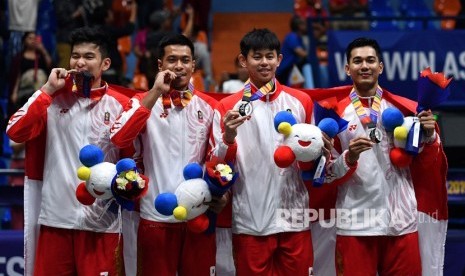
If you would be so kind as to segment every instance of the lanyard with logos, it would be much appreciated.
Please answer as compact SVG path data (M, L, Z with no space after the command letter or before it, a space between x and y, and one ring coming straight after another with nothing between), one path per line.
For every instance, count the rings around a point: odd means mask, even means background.
M188 105L190 101L192 98L194 89L193 85L190 81L188 84L188 89L184 91L172 90L169 92L162 95L162 102L164 110L164 114L168 116L168 109L171 108L171 104L172 102L174 106L181 108L183 108Z
M354 87L349 95L352 103L359 118L363 125L366 125L368 129L368 133L369 137L373 142L378 143L382 140L382 132L376 126L380 111L382 94L383 94L382 90L378 85L374 98L373 102L370 108L370 114L368 115L360 100Z
M247 80L244 85L244 90L243 94L242 101L239 107L239 112L241 116L249 116L253 112L253 108L251 102L261 98L262 97L273 91L273 90L275 86L275 79L273 78L272 80L263 86L258 89L255 93L252 93L252 91L250 79Z

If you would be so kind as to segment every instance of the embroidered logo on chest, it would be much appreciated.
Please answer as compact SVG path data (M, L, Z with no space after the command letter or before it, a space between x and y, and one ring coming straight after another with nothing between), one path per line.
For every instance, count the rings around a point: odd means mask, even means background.
M110 114L108 111L104 113L104 123L105 125L109 125L110 121Z
M67 108L64 108L60 109L59 113L61 114L65 114L69 112L69 109Z
M198 121L202 123L204 118L203 115L202 111L200 110L198 110L197 113Z

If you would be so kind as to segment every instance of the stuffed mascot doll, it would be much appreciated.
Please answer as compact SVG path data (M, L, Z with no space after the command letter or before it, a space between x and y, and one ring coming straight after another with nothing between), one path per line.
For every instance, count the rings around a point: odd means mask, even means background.
M190 230L197 233L208 232L215 227L216 216L207 210L209 206L205 204L211 201L212 195L221 196L233 185L238 174L234 172L232 166L225 163L216 161L206 162L206 172L204 177L203 168L198 163L191 163L185 166L183 173L185 180L179 184L176 190L172 193L167 192L159 194L154 201L155 208L161 214L167 216L173 216L178 220L183 221L187 221L187 225Z
M115 199L117 203L127 210L134 210L135 201L146 194L148 187L148 179L143 175L138 172L135 161L129 158L121 159L115 164L108 162L104 162L104 153L98 146L92 145L86 145L80 150L79 159L83 165L77 171L78 178L84 181L79 184L76 190L76 196L79 202L84 205L92 205L96 199L106 200L111 199Z

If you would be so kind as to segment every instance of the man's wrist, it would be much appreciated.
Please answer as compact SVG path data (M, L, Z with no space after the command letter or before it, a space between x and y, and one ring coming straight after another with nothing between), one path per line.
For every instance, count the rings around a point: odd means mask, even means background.
M346 151L346 152L343 157L346 165L351 168L357 166L358 162L358 160L352 160L349 155L349 151Z
M55 90L56 89L52 88L49 84L48 86L48 83L45 84L39 89L43 92L51 96L52 95L54 94Z
M228 137L227 136L224 132L223 134L223 142L228 145L231 145L235 144L235 138L232 139Z

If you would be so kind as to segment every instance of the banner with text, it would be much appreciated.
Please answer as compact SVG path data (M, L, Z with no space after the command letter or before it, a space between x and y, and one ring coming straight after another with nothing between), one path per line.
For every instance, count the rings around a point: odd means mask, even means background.
M451 86L451 94L446 104L459 105L465 106L465 31L429 31L381 31L377 32L347 31L339 31L329 32L328 41L328 65L330 82L332 86L352 84L345 71L346 60L345 49L352 40L359 37L367 37L377 40L381 48L384 70L379 79L380 86L397 94L416 100L417 82L420 71L429 66L433 72L444 72L446 77L454 77Z

